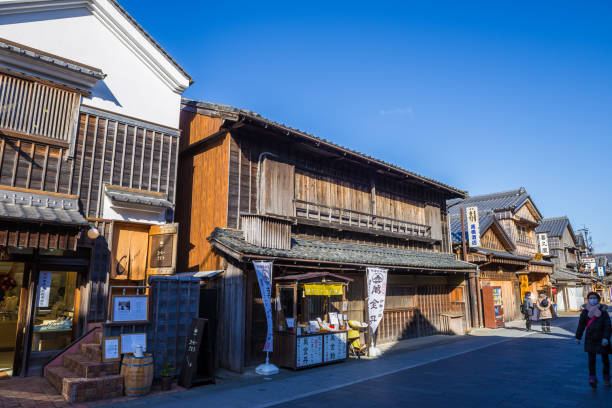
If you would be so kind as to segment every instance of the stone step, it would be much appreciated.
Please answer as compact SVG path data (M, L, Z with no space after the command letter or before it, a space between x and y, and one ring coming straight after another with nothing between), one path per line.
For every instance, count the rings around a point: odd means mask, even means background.
M79 347L80 354L85 356L94 361L102 362L102 356L101 345L97 343L82 343Z
M120 375L109 375L92 378L83 378L73 371L65 367L57 366L55 367L47 367L45 370L45 376L51 383L62 395L66 401L73 403L77 403L104 399L122 397L123 393L123 377Z
M74 372L81 377L88 378L93 378L110 375L114 375L120 373L120 362L105 362L93 360L82 354L70 354L63 356L63 366Z

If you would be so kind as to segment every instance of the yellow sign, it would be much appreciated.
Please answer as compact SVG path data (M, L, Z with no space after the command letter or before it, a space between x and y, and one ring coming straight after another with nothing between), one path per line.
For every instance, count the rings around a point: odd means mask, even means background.
M519 274L520 284L521 296L521 300L525 297L525 293L529 290L529 286L528 275L526 274L521 274L520 276Z
M324 296L342 295L343 293L342 284L304 284L304 289L305 295Z
M543 257L542 253L536 253L534 257L534 260L537 261L541 261Z

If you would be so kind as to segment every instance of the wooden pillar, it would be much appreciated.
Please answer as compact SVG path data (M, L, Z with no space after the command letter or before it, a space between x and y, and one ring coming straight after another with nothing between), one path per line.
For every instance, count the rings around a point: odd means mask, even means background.
M243 270L229 262L223 278L223 296L222 300L223 310L223 332L221 338L224 344L222 347L221 364L232 371L238 372L242 372L244 368L245 344L245 325L250 323L245 322L245 288L245 274Z

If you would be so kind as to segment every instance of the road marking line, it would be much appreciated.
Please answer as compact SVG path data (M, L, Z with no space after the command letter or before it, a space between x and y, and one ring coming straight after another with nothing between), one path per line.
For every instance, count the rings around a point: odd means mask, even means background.
M252 408L266 408L308 397L335 390L367 381L408 370L465 354L499 344L510 341L523 338L532 335L542 333L535 331L527 332L515 337L504 338L498 341L464 350L441 357L432 359L424 362L417 363L366 377L362 377L358 379L341 384L318 389L314 391L304 393L280 400L272 402L255 405ZM562 328L571 323L575 324L575 322L568 322L568 323L553 327Z

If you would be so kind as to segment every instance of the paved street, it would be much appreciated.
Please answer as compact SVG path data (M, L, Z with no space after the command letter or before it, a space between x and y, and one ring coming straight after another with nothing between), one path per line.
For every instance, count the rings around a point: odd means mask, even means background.
M556 319L552 335L530 334L516 328L496 330L476 330L473 336L454 338L447 343L414 350L401 350L401 344L380 359L365 361L355 361L296 372L284 370L280 374L269 379L254 376L242 382L195 388L185 392L131 401L129 407L144 406L148 408L179 405L183 408L207 406L242 407L368 407L372 406L403 407L417 403L424 407L503 407L532 406L539 403L561 407L598 407L611 406L612 391L602 387L593 392L587 384L586 355L573 339L576 317Z
M535 406L539 403L557 407L597 407L612 406L612 391L603 387L600 373L600 388L593 392L587 384L586 357L581 345L576 345L571 331L555 328L554 335L537 334L498 344L482 349L338 389L332 392L320 394L282 404L277 407L369 407L374 406L405 407L418 402L421 407L502 407ZM568 328L575 329L571 323Z

